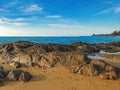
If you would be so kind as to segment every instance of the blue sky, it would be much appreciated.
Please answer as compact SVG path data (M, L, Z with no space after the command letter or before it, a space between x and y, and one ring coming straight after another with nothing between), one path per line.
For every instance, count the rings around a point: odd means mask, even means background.
M98 34L101 33L110 33L115 30L120 29L120 0L0 0L0 35L3 36L77 36L90 35L94 33Z

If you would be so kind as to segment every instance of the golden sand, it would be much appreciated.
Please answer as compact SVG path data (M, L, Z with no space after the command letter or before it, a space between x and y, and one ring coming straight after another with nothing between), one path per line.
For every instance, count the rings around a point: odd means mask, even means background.
M120 80L103 80L98 77L87 76L83 76L78 74L69 73L71 72L65 68L53 68L45 70L44 71L36 67L31 67L29 68L23 68L21 69L26 70L32 73L33 74L33 78L30 82L14 81L11 82L10 80L9 82L7 81L5 82L3 87L0 87L0 90L120 90ZM7 67L8 69L8 66Z

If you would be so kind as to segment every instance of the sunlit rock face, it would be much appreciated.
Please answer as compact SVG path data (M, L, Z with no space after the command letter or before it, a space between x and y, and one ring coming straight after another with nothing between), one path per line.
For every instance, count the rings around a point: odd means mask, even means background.
M24 65L27 66L32 66L36 65L40 67L41 68L49 68L61 66L70 69L70 71L74 73L78 73L82 75L93 76L99 76L99 74L101 78L104 77L108 77L105 79L116 79L120 78L118 76L119 71L118 68L112 66L103 61L102 60L103 57L96 55L97 52L98 54L100 50L104 50L105 46L107 48L109 47L109 43L107 44L98 44L100 45L93 44L79 43L75 43L70 45L52 44L40 44L28 42L22 41L17 42L4 44L2 44L0 46L0 59L3 60L7 60L13 63L10 64L17 68L18 62L20 67ZM110 43L110 45L114 45L112 44ZM95 55L90 55L93 54Z

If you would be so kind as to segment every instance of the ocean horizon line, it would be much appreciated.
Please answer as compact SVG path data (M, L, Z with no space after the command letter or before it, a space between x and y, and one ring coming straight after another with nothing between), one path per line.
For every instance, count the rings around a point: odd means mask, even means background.
M98 36L86 35L82 35L80 36L0 36L1 37L120 37L118 36Z

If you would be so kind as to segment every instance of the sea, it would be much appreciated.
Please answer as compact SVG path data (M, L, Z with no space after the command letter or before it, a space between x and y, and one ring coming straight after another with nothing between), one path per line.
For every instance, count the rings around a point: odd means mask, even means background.
M102 43L115 42L120 41L120 37L106 36L63 36L65 37L61 36L53 36L55 37L51 36L53 37L46 36L42 37L40 36L34 37L36 36L28 36L30 37L26 36L22 36L16 37L18 36L11 37L13 36L9 37L11 36L7 37L9 36L3 36L5 37L0 37L0 44L13 42L18 41L27 41L37 43L41 43L39 44L43 43L41 44L47 43L62 44L71 44L77 42L84 42L90 44L98 44Z

